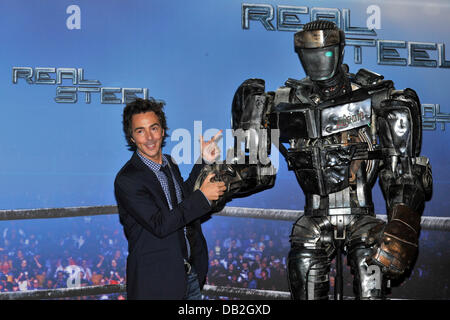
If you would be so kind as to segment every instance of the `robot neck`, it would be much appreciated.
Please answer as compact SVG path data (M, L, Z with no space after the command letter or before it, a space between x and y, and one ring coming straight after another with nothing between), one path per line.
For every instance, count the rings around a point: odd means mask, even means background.
M349 79L345 75L344 65L342 66L335 75L331 78L327 80L321 81L314 81L315 87L315 91L321 98L325 100L339 96L351 91L351 87Z

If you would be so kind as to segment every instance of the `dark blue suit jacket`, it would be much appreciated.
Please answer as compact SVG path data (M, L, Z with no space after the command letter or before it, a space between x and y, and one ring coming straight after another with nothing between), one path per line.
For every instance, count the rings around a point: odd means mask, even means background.
M162 188L159 181L153 171L145 165L135 152L130 160L124 165L117 175L114 183L116 200L118 205L120 221L124 228L125 235L128 241L127 274L127 299L182 299L186 289L186 277L179 234L186 225L191 246L191 257L192 263L198 274L199 281L201 288L205 282L208 266L208 259L206 242L202 232L199 218L208 213L211 209L207 199L200 190L192 192L195 181L202 167L201 163L194 166L189 177L184 183L177 165L173 163L170 156L166 155L174 175L183 192L183 200L174 210L170 211Z

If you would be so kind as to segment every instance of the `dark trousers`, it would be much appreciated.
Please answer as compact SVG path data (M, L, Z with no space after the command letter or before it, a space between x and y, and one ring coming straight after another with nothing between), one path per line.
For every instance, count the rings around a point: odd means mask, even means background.
M183 299L186 300L202 300L202 296L201 293L197 274L192 266L191 272L187 275L187 286L185 295Z

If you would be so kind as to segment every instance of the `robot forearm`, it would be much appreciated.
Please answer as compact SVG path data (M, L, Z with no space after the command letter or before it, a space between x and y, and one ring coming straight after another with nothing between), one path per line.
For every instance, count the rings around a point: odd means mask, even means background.
M421 217L425 201L431 197L432 187L431 167L426 157L418 157L411 159L400 159L404 163L411 163L410 169L405 171L402 169L399 173L390 166L382 170L380 174L380 183L387 202L388 216L388 223L381 229L372 231L378 235L379 245L376 252L372 258L372 261L382 267L384 271L394 277L399 276L408 268L412 266L418 251L418 245Z
M394 277L402 274L407 268L411 267L418 251L418 242L421 217L425 202L431 198L432 188L432 173L428 158L420 156L421 134L421 119L419 107L420 103L414 91L408 89L394 93L392 98L381 103L382 110L378 119L378 129L384 156L384 167L380 172L380 185L387 203L388 223L382 228L372 231L378 234L379 247L371 260L382 267L384 271Z
M225 182L227 189L224 195L218 200L212 202L213 211L216 212L222 210L226 203L236 197L246 196L273 187L276 177L274 168L270 163L265 165L260 163L256 164L220 163L222 164L215 164L205 165L198 177L193 190L199 189L205 178L212 172L216 173L213 180Z

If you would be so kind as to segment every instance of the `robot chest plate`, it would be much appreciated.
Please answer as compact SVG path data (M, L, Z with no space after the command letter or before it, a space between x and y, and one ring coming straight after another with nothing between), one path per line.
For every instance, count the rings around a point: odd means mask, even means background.
M353 95L340 97L333 100L326 101L319 105L311 105L300 103L280 103L275 106L269 118L272 128L280 129L280 142L288 142L292 139L305 138L315 139L332 135L341 132L364 126L370 124L372 112L372 100L369 94L364 90L359 89L351 94Z
M321 134L323 137L340 132L370 124L371 116L371 99L369 98L364 100L356 102L351 102L346 104L328 107L320 110L320 114Z

